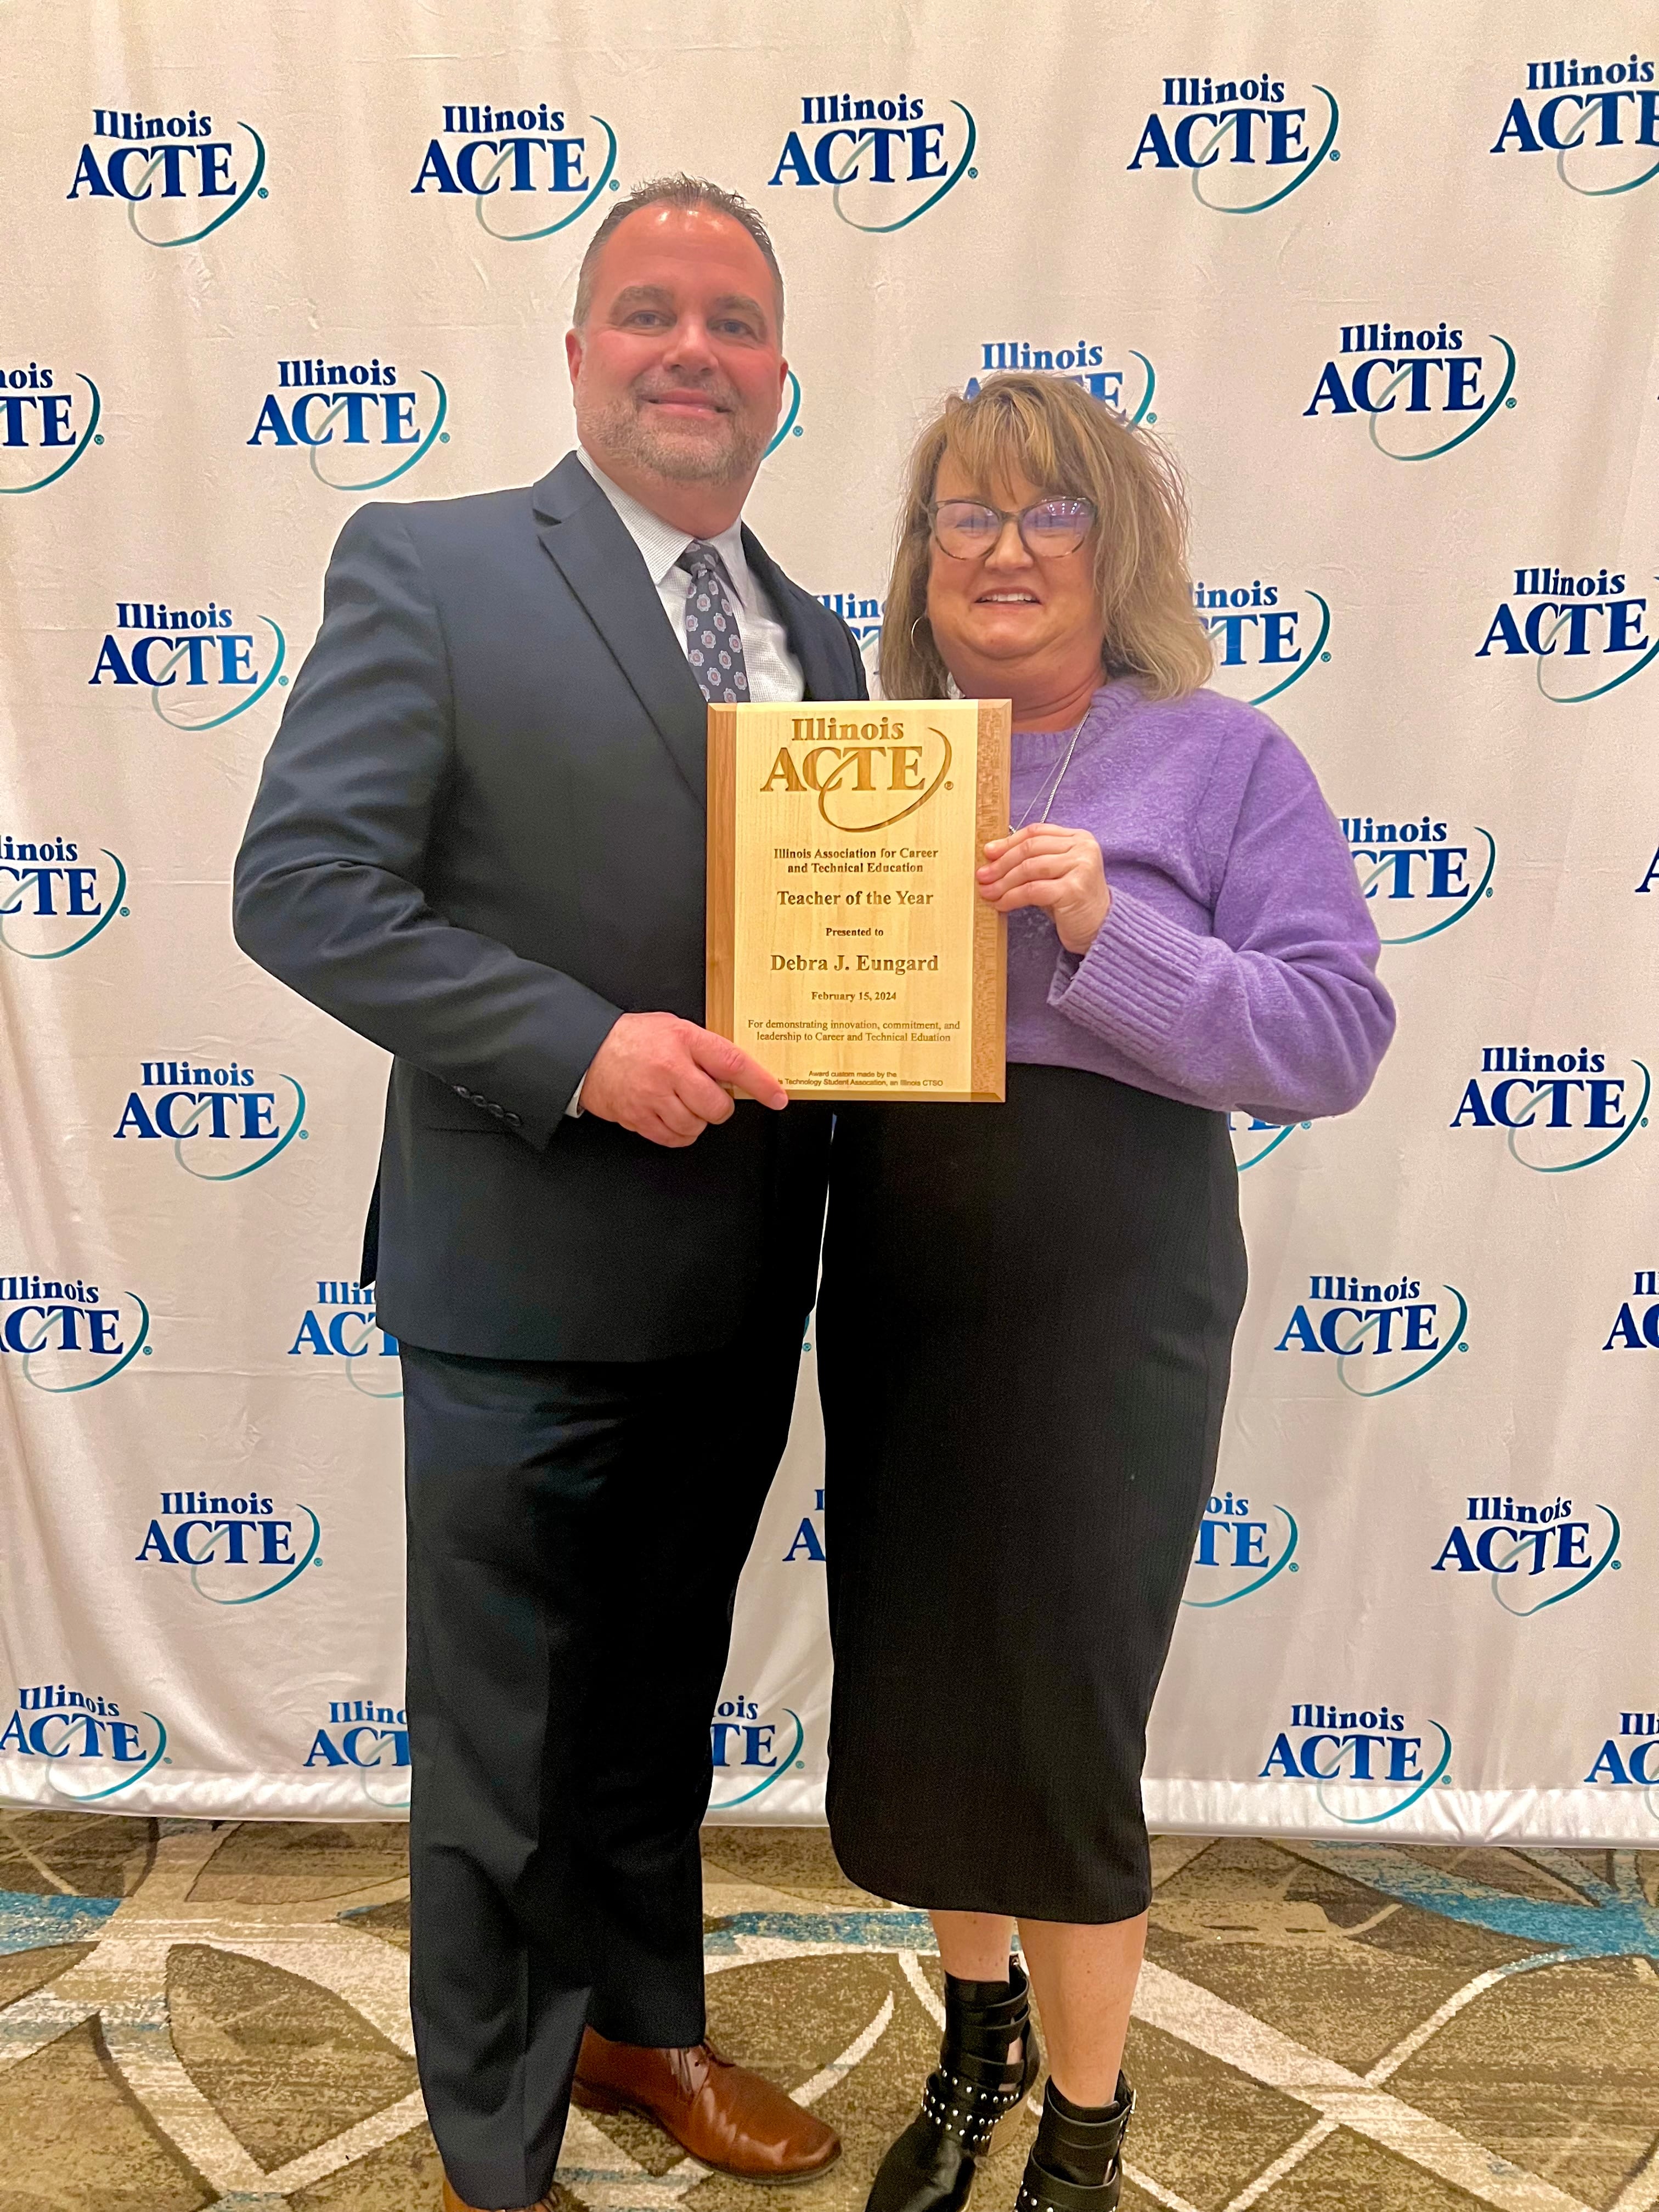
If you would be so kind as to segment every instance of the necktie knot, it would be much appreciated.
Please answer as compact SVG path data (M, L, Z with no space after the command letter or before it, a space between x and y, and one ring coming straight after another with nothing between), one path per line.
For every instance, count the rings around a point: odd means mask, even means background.
M693 538L679 557L677 565L689 573L695 580L701 580L713 574L723 583L726 581L725 566L717 548L711 542Z

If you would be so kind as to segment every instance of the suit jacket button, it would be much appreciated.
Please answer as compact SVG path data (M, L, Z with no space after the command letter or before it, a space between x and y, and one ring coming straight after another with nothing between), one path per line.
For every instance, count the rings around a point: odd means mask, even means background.
M508 1111L505 1117L507 1121L515 1127L521 1126L522 1117L512 1111Z

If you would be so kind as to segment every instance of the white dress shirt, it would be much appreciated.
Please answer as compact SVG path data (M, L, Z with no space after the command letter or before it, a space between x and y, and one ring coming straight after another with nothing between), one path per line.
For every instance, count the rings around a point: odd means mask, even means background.
M745 559L739 520L708 542L718 551L728 577L747 674L749 699L757 704L799 702L805 696L803 671L789 644L787 629ZM641 553L682 651L689 651L684 605L693 579L677 564L695 538L660 518L615 483L580 445L577 455L611 502ZM579 1115L585 1074L566 1108L568 1115Z
M708 541L720 554L730 584L748 679L748 698L755 703L796 702L805 696L804 672L789 644L787 630L744 557L740 520ZM641 553L683 652L688 649L684 608L692 577L677 565L694 537L665 521L611 480L583 447L577 447L578 457L605 493Z

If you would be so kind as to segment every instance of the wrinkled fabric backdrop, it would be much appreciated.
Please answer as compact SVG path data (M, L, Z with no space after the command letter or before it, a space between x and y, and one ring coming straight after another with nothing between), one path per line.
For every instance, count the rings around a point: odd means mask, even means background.
M1659 1249L1650 1069L1657 1065L1659 521L1659 24L1644 6L1346 9L1252 5L751 7L301 4L230 16L197 0L63 1L9 14L3 188L9 215L0 390L0 1435L7 1581L0 1638L0 1796L205 1816L380 1817L404 1806L398 1361L355 1275L387 1064L240 957L228 932L228 872L262 761L315 624L331 543L359 501L444 497L535 479L572 441L562 343L583 246L617 189L682 167L740 189L771 225L789 283L789 403L748 514L793 574L874 637L906 446L941 395L1001 366L1069 374L1172 441L1191 478L1195 588L1218 647L1218 685L1277 717L1313 761L1372 901L1401 1029L1370 1098L1340 1122L1235 1131L1253 1274L1219 1474L1153 1725L1146 1798L1157 1826L1659 1843L1659 1682L1651 1663L1659 1529L1647 1451L1659 1368ZM750 1566L715 1737L715 1805L747 1821L820 1816L828 1696L818 1428L809 1345L794 1435ZM1009 1467L1009 1514L1041 1466Z

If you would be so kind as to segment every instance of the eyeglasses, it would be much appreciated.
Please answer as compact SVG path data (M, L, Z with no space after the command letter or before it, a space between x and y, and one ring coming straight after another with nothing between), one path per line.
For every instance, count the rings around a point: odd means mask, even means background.
M957 558L981 558L998 543L1006 523L1014 520L1026 550L1036 558L1060 556L1074 551L1084 543L1094 526L1096 513L1092 502L1081 499L1050 497L1013 514L971 500L950 500L931 503L928 511L933 540L947 556Z

